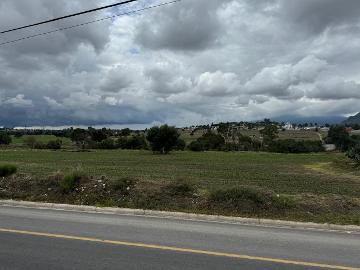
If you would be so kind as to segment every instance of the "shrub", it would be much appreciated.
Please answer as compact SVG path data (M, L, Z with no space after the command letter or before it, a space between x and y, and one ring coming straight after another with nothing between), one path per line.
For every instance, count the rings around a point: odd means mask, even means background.
M256 139L246 135L238 134L238 150L243 151L258 151L261 149L262 143Z
M134 135L130 137L127 142L127 149L147 149L147 145L145 137L142 135Z
M28 136L24 139L24 143L29 147L32 149L34 149L37 144L36 138L33 136Z
M1 131L0 132L0 145L9 145L12 141L12 139L10 135L5 132Z
M174 150L183 151L185 150L186 146L186 142L182 139L179 138L177 141L176 146L175 144Z
M199 141L195 141L191 142L188 146L188 148L189 150L197 152L204 151L203 146Z
M189 196L193 195L196 191L196 187L192 181L182 179L178 179L175 181L170 183L163 188L164 190L165 191L169 193L169 195L174 196L181 196L186 197L184 196Z
M117 147L121 149L134 149L138 150L142 149L146 149L148 148L147 145L145 138L143 135L134 135L129 138L127 137L120 137L117 141Z
M293 139L287 139L285 140L278 140L270 142L268 149L270 152L287 153L305 153L318 152L322 152L325 150L324 149L321 142L319 141L297 141Z
M259 208L263 208L266 204L269 199L269 194L265 193L254 188L248 187L237 187L233 188L216 190L210 193L210 201L227 205L237 208L241 208L242 204L246 201L251 202L255 206Z
M116 192L120 192L121 194L128 195L130 191L131 190L132 190L136 183L136 180L135 180L131 178L120 178L122 179L113 180L110 184L110 188Z
M126 129L122 129L119 133L120 136L125 136L126 137L130 135L131 134L131 130L128 128L124 128Z
M46 144L41 142L35 141L34 141L33 145L32 142L29 146L34 149L46 149L57 150L61 149L62 145L62 141L59 139L55 140L52 140L47 143Z
M108 137L108 130L105 129L107 128L100 129L98 130L93 128L89 128L88 131L88 132L90 136L92 141L99 142L101 142L107 139Z
M198 140L198 142L202 144L204 150L223 150L223 149L225 145L225 140L222 135L213 133L209 131L203 135Z
M99 143L97 143L97 148L102 149L115 149L116 147L114 140L110 138L108 138L104 140Z
M274 140L278 137L278 131L279 133L277 126L273 124L268 124L263 128L265 129L260 130L260 134L262 135L264 139L264 143L266 143L266 144Z
M284 210L294 206L293 201L289 198L277 195L270 191L265 191L258 188L251 187L247 186L243 186L239 187L235 187L226 189L221 189L210 192L209 199L210 204L214 205L215 207L219 207L228 211L236 211L245 212L249 213L260 212L264 210L274 209L279 210Z
M213 133L214 132L208 131L195 141L190 144L188 148L192 151L197 151L218 150L224 150L225 148L225 140L222 135Z
M357 145L349 149L346 154L348 158L349 158L355 162L360 165L360 144L357 144Z
M0 165L0 177L7 177L12 175L16 173L17 171L17 167L15 165L11 165L8 164L4 165Z
M62 145L62 141L59 139L55 140L53 140L49 141L46 145L46 149L58 150L61 149Z
M72 174L68 175L65 176L60 182L60 187L63 193L69 193L71 192L79 185L80 181L84 176L84 174L80 172L73 172Z

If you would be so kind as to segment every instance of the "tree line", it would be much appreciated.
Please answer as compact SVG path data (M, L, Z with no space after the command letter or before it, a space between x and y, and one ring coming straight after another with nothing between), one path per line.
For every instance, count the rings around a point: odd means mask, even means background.
M167 154L173 150L208 151L263 151L285 153L303 153L318 152L325 151L321 141L305 141L290 139L282 140L278 138L279 129L277 124L266 119L263 122L263 127L260 131L261 138L252 137L244 135L239 131L235 129L230 129L228 124L219 124L216 131L208 127L201 136L187 145L184 140L180 138L180 132L176 127L165 125L157 127L153 127L143 132L129 130L131 129L113 130L105 128L101 129L87 128L89 129L73 128L57 131L43 131L50 135L53 135L60 138L46 143L38 142L34 136L27 136L24 140L25 144L34 149L61 149L62 145L62 137L69 138L78 148L83 150L88 149L148 149L161 154ZM347 156L357 162L360 161L360 135L351 135L345 125L334 125L330 127L328 135L325 139L325 143L330 144L335 144L336 148L340 151L346 152ZM11 132L0 131L0 145L8 145L12 142ZM14 136L18 137L27 134L28 131L16 131Z

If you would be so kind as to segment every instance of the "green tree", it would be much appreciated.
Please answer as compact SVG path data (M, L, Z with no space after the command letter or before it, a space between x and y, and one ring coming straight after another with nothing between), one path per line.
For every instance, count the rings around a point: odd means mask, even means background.
M168 154L177 144L180 135L175 127L173 127L166 125L164 125L160 127L154 127L148 130L146 137L150 144L150 146L153 152L158 152L161 154Z
M349 158L354 161L358 164L360 165L360 144L358 144L353 147L352 147L348 150L346 154L348 158Z
M108 132L104 127L103 129L99 129L89 128L88 130L92 140L96 142L101 142L107 139L108 137Z
M260 134L263 136L263 140L265 144L268 144L274 140L278 137L278 131L279 133L277 126L276 126L272 124L268 124L270 125L266 125L264 129L260 130Z
M186 142L182 139L179 138L177 141L176 146L175 144L174 150L183 151L185 150L186 146Z
M1 130L0 135L0 145L9 145L12 141L12 139L10 135L5 132L2 132Z
M77 128L73 130L72 131L70 137L71 140L76 143L76 145L82 148L83 150L85 147L85 142L89 135L87 131L83 129Z
M223 136L219 134L216 134L210 131L208 131L199 138L194 142L193 142L189 145L189 149L193 151L198 151L217 150L223 150L223 149L225 145L225 140Z
M131 134L131 130L128 128L124 128L126 129L122 129L119 133L120 136L125 136L125 137L130 135Z
M36 144L38 143L35 137L36 136L27 136L24 140L24 142L29 148L34 149Z
M332 125L328 133L328 137L327 141L336 145L337 148L343 151L347 151L354 143L350 136L350 135L346 130L345 126L337 125L333 126Z

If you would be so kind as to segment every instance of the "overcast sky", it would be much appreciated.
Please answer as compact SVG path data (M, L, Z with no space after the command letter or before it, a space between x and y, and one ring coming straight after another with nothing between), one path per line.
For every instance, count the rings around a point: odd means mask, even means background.
M184 0L179 3L82 27L0 47L0 125L54 125L156 124L166 123L184 126L195 124L224 121L254 120L285 115L309 116L342 115L354 114L360 110L360 0ZM78 0L0 0L0 25L2 30L118 1ZM25 36L103 17L163 2L168 0L153 1L147 0L129 6L66 20L47 25L0 36L0 43Z

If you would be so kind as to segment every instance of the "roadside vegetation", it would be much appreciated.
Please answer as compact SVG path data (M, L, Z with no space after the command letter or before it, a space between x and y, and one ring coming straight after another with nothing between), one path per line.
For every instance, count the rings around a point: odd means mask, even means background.
M97 129L71 129L59 131L39 131L40 134L23 134L18 131L1 133L0 168L0 199L16 199L63 203L152 209L241 216L360 225L360 200L359 137L350 134L345 126L334 126L326 133L319 131L300 131L299 137L284 137L285 132L275 123L265 119L260 126L255 126L257 135L251 135L252 129L240 129L233 125L225 124L218 125L214 128L207 126L195 128L190 131L168 126L155 127L144 131ZM324 151L323 143L336 145L337 151L329 153Z
M12 175L16 173L17 171L17 167L14 165L6 164L4 165L0 165L0 177L7 177Z
M6 150L1 153L0 162L10 162L18 167L17 173L0 179L0 198L78 204L152 209L253 217L261 217L282 219L347 224L360 224L360 172L340 153L296 154L260 153L248 152L222 152L212 151L204 153L185 151L174 152L170 155L153 155L150 151L138 150L124 150L120 151L100 150L89 152L56 152L48 150Z

